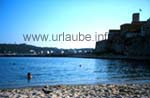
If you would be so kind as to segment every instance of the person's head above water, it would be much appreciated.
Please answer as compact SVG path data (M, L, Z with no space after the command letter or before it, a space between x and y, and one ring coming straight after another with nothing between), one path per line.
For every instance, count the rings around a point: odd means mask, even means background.
M27 78L30 80L32 77L31 73L29 71L27 74Z

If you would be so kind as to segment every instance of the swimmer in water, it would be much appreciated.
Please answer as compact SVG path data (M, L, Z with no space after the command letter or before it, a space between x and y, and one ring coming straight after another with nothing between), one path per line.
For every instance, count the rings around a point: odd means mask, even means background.
M27 78L28 80L32 79L32 76L30 72L27 73Z

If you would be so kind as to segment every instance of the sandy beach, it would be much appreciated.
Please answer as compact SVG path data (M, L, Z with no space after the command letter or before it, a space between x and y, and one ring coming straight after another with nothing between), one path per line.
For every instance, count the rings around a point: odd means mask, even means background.
M150 98L150 84L115 84L101 84L99 85L64 85L50 86L32 87L21 88L11 89L1 89L0 92L0 98L107 98L105 97L110 98Z

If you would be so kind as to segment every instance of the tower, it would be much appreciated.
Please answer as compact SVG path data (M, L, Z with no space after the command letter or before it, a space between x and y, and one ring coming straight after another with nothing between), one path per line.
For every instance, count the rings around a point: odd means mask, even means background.
M139 22L140 16L140 14L138 13L133 13L132 18L132 22L134 23L135 22Z

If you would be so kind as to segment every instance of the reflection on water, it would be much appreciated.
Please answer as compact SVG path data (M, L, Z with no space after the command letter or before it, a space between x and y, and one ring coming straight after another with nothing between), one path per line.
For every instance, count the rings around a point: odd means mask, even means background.
M150 64L149 62L133 61L111 60L97 59L75 58L42 58L30 57L14 58L16 57L2 58L1 56L0 61L0 86L1 88L10 87L15 87L32 86L43 85L47 84L51 85L60 84L87 84L108 83L146 83L150 83ZM33 77L29 82L26 78L26 73L31 72L33 76Z
M105 78L106 78L110 81L118 82L122 81L123 82L142 82L146 81L145 82L150 80L150 67L148 62L134 61L128 61L114 60L116 61L112 60L106 60L105 64L102 63L101 61L97 60L96 67L97 70L95 71L99 74L103 74L105 73L104 79ZM99 63L103 64L104 67L103 68L99 66Z

